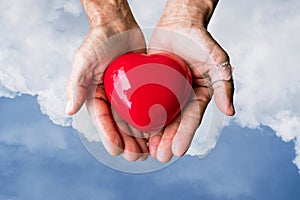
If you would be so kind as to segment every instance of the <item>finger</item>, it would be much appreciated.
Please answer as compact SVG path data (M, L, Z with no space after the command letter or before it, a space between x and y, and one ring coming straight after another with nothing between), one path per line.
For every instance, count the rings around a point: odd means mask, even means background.
M139 130L127 124L129 128L131 135L135 138L145 138L143 134L144 133Z
M180 116L179 116L169 124L166 127L163 133L162 137L160 141L156 155L157 160L158 160L161 162L167 162L171 160L173 156L172 147L172 145L173 139L176 133L180 123Z
M129 125L128 125L130 132L131 133L133 138L135 138L135 139L139 146L141 150L140 160L139 158L139 160L143 161L147 159L149 155L148 144L147 146L147 141L143 135L143 133L137 129Z
M142 138L135 138L135 139L139 146L141 151L141 154L139 160L142 161L146 160L148 158L149 154L148 146L147 143L146 139Z
M214 83L213 85L213 89L214 99L218 108L225 114L231 116L235 114L235 110L233 105L233 101L234 87L233 81L232 79L228 81L219 81Z
M138 160L140 157L142 152L139 146L139 145L135 139L126 133L122 131L120 131L122 137L124 142L124 149L123 154L122 154L125 159L132 162ZM120 124L117 125L120 126ZM124 128L123 126L122 129Z
M206 108L210 100L210 96L208 88L204 87L199 87L194 89L196 96L192 98L191 102L189 102L186 106L185 110L183 112L181 120L176 134L174 137L172 145L172 150L173 154L179 157L180 156L184 155L185 153L188 149L192 141L194 135L201 122L203 116Z
M69 115L72 115L76 113L82 106L85 101L86 97L86 89L84 86L80 85L76 85L73 83L68 83L66 87L67 93L67 104L65 109L65 113Z
M167 162L171 160L173 156L172 149L172 141L174 137L177 130L170 130L166 129L166 132L164 132L159 144L158 148L157 149L156 155L156 159L161 162Z
M89 60L83 58L82 51L78 50L75 55L73 60L71 72L68 78L68 80L66 84L67 104L65 109L65 113L69 115L72 115L76 113L82 106L86 99L87 92L87 88L92 78L92 74L90 69L92 64L92 63L88 61Z
M229 63L229 57L225 50L217 43L211 35L207 31L207 41L210 41L206 47L212 60L213 63L217 63L211 65L208 74L210 75L213 85L214 93L213 91L215 101L217 106L224 114L229 115L234 115L235 111L234 109L233 102L234 86L232 76L232 68ZM219 66L222 63L227 63L227 65L223 68Z
M112 117L112 115L111 111L106 102L106 99L102 97L104 90L103 92L103 88L97 88L95 95L97 95L93 98L88 98L87 101L86 105L92 120L98 132L102 142L105 148L108 152L110 154L114 156L120 155L123 152L124 146L122 138L119 133L118 129Z
M124 143L124 147L123 156L126 160L131 161L135 161L139 159L141 155L142 151L138 143L132 135L131 131L126 122L113 110L113 116L122 138Z
M158 133L158 134L153 135L149 138L149 142L148 146L150 155L152 158L156 159L156 155L160 141L161 141L162 133Z

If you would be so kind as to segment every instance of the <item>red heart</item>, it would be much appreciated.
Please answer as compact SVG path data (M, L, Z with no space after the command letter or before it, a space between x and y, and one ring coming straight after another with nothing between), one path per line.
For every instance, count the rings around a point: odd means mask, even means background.
M173 120L181 111L189 98L192 89L191 85L192 81L191 74L186 64L180 59L174 55L165 53L148 55L136 53L128 53L118 58L112 62L106 71L104 77L104 85L107 96L112 106L121 117L132 126L146 133L152 133L158 131Z

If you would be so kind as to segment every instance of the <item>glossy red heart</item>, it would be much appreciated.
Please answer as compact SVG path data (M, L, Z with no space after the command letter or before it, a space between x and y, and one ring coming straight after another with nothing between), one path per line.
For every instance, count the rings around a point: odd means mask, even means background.
M107 96L112 106L123 119L132 126L146 133L152 133L158 131L173 120L181 111L188 100L192 89L191 85L192 81L191 74L188 67L181 59L174 55L165 53L159 54L153 54L149 55L137 53L128 53L114 60L107 69L104 76L104 85Z

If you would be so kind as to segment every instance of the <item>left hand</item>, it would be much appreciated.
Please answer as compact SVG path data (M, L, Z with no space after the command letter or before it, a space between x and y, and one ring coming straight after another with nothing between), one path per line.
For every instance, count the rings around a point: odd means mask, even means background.
M187 104L181 115L169 124L165 128L161 133L150 137L149 142L149 149L151 156L162 162L168 162L174 155L181 156L188 150L195 133L200 124L206 108L213 94L216 103L219 109L226 115L234 115L233 97L234 89L233 81L231 75L231 68L218 73L217 65L229 60L229 56L213 38L206 28L216 5L218 1L212 0L197 0L188 2L183 0L168 0L161 18L155 29L150 42L149 49L149 54L167 51L175 54L179 56L188 63L193 77L193 87L195 95Z

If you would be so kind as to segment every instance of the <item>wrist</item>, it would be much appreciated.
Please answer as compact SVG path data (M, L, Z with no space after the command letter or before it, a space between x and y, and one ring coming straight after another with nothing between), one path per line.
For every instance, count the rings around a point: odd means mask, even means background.
M171 23L182 23L187 24L192 27L204 27L206 28L210 20L216 6L218 2L218 0L168 0L164 9L164 11L159 23L161 25Z
M107 26L108 25L112 27L117 27L123 29L128 29L137 27L137 24L133 16L128 3L127 0L81 0L81 2L86 13L91 30L92 29L96 27L103 26Z

